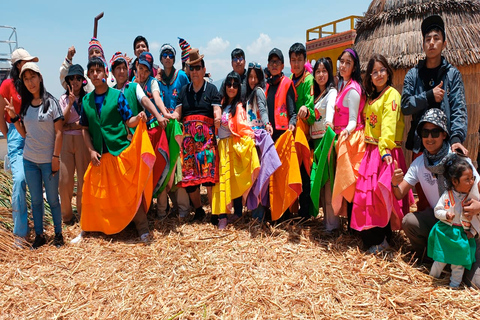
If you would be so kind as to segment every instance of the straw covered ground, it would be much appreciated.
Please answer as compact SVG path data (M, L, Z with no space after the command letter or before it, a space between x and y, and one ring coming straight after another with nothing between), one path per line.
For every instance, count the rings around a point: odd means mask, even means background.
M321 220L301 224L293 220L274 227L245 219L221 232L208 223L180 224L175 217L155 221L152 214L150 221L154 239L148 244L139 243L134 227L129 227L120 234L111 237L98 234L90 234L78 245L67 245L59 249L47 244L36 251L12 248L12 233L1 227L0 232L0 319L351 319L355 318L374 319L444 319L449 318L480 319L480 291L467 288L453 290L448 288L448 274L442 280L432 280L424 266L416 265L402 251L406 242L401 234L395 235L395 250L381 256L366 254L357 247L359 238L344 233L338 238L328 237L323 230ZM65 228L64 234L69 241L80 231L77 225ZM50 225L46 233L52 235L53 231ZM1 217L5 218L6 213L3 209Z

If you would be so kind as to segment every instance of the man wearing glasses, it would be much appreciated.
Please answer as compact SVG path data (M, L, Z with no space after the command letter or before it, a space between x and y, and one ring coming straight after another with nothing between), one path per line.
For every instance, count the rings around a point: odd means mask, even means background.
M450 135L449 141L453 151L458 150L467 156L468 150L461 144L466 140L467 128L467 112L463 82L460 72L447 61L441 54L447 43L444 22L440 16L433 15L426 18L422 23L421 28L423 39L423 47L426 57L407 73L405 77L401 101L401 107L404 115L412 115L411 129L408 133L405 148L414 152L413 158L417 158L423 149L421 138L417 135L415 129L420 119L427 110L433 108L439 108L444 112L447 118L447 125ZM429 206L421 189L416 188L419 198L417 205L420 211Z
M435 107L426 111L416 128L416 132L421 139L424 150L423 154L415 159L405 175L395 162L395 170L391 181L393 193L397 199L402 199L417 183L421 185L429 204L426 210L409 213L403 218L402 227L412 246L412 250L420 262L425 256L430 231L437 221L434 212L434 208L446 188L443 175L445 156L452 151L449 142L449 132L447 126L447 117L443 111ZM464 274L464 280L467 285L480 285L480 239L478 235L480 228L480 222L478 214L480 210L480 202L472 199L464 202L465 216L472 217L472 225L476 232L476 261L470 270L466 270ZM480 177L472 164L472 169L476 182L480 181ZM470 158L465 159L471 164Z
M200 197L200 185L207 187L208 199L211 204L212 186L218 181L216 159L217 147L215 133L215 128L219 128L221 116L221 105L220 96L216 87L204 79L206 70L203 58L198 49L193 48L186 63L190 73L191 83L183 86L177 99L177 106L173 114L175 118L183 120L184 132L181 154L183 162L182 171L182 180L178 185L185 188L195 208L194 220L203 220L205 216Z

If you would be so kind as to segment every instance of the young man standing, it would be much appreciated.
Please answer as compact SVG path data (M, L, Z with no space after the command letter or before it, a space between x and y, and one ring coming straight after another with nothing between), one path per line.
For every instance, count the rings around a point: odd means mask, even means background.
M146 213L150 204L153 190L152 170L155 157L144 123L135 133L131 142L127 138L128 132L124 124L131 128L138 125L140 121L146 122L146 114L142 111L134 117L124 95L118 90L109 87L105 82L105 70L103 61L99 58L92 58L88 64L88 75L95 89L84 97L82 103L83 109L80 124L83 128L83 136L90 154L91 162L84 177L84 192L82 200L82 207L81 226L83 231L98 231L107 234L113 234L122 231L130 222L134 221L139 235L144 242L148 239L149 231Z
M395 164L395 170L391 181L393 193L398 200L404 198L415 185L419 184L424 191L429 205L425 210L409 213L403 218L402 227L412 246L413 252L421 260L426 251L430 231L437 221L433 209L437 204L446 187L443 176L443 169L445 156L452 151L449 142L449 134L447 126L447 116L439 109L433 108L426 111L415 131L421 139L421 143L424 147L424 152L413 161L405 176L402 170ZM477 233L476 238L476 260L471 269L465 272L464 279L468 285L480 286L480 239ZM472 199L464 203L465 215L469 215L472 219L472 225L478 228L480 224L478 213L480 212L480 202ZM480 178L477 171L473 170L477 182Z
M246 95L247 84L246 73L245 64L246 66L245 54L243 50L239 48L235 48L231 53L231 60L232 70L239 74L241 78L241 97L242 101L245 101ZM223 89L224 85L223 82L220 90L220 94L223 98L224 94Z
M297 122L297 131L302 130L305 137L309 135L309 128L315 121L313 87L314 79L310 72L305 69L306 57L306 49L304 45L300 43L294 43L289 50L289 56L291 68L293 73L290 78L292 80L296 90L296 108L297 118L302 120ZM299 198L300 209L298 214L303 218L308 219L310 216L310 205L311 201L310 194L310 171L311 167L309 146L305 144L305 148L298 149L297 152L302 160L305 159L300 165L300 170L302 182L302 192ZM306 138L304 141L306 144Z
M468 151L462 144L466 140L468 118L462 77L459 71L454 67L441 55L447 44L444 22L440 16L433 15L428 17L422 22L421 29L423 37L423 48L425 52L426 58L422 60L413 68L405 76L401 102L402 111L404 115L412 115L411 129L408 133L405 147L414 153L413 158L417 158L423 150L421 139L417 134L415 129L424 113L430 108L439 108L444 112L447 118L447 127L450 134L449 140L452 150L458 150L467 155ZM429 206L421 189L417 188L419 199L417 206L420 210Z

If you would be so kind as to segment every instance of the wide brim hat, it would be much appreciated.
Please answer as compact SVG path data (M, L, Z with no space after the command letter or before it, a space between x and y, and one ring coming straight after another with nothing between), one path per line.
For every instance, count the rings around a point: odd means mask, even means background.
M29 61L31 62L26 62L22 67L20 74L20 78L22 77L23 73L27 70L31 70L37 73L41 74L40 70L38 66L35 62L33 62Z
M420 120L417 126L416 130L418 135L420 136L420 132L423 127L424 123L431 123L439 127L445 132L449 135L449 132L447 126L447 118L445 114L441 109L436 108L432 108L427 110Z
M28 53L28 51L22 48L21 48L14 50L11 56L11 63L13 66L16 62L21 61L33 62L37 62L39 61L38 57L32 56Z
M69 67L67 75L65 77L65 81L68 77L78 75L82 77L84 81L86 80L84 74L84 70L82 66L78 64L74 64Z
M204 55L199 53L199 49L197 48L192 48L189 54L189 57L187 61L186 60L186 64L190 65L193 64L200 62L204 57Z

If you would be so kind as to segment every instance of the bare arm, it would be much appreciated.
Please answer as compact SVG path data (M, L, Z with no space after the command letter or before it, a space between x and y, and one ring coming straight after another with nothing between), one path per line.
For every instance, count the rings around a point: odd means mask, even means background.
M8 129L6 121L4 117L6 103L3 96L1 94L0 96L0 130L5 138L7 137Z

